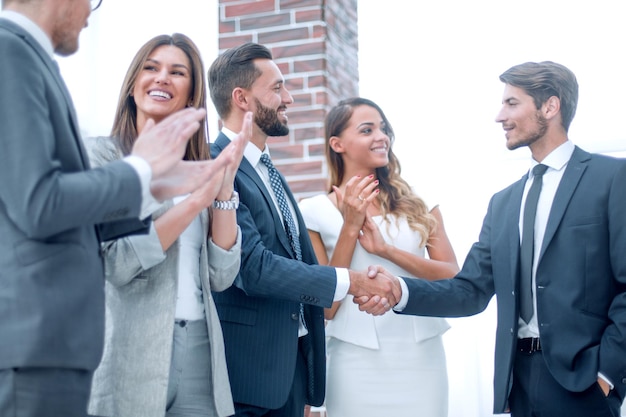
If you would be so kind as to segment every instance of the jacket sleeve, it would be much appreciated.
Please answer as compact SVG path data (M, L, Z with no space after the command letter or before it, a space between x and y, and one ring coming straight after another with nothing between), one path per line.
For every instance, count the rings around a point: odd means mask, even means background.
M626 205L626 163L622 163L611 184L608 202L608 225L610 238L609 245L611 269L615 278L615 283L618 290L611 303L608 313L610 323L606 328L601 340L600 349L599 371L611 381L622 400L626 394L626 215L625 211Z
M0 56L9 57L0 67L0 77L3 81L3 91L0 95L0 123L2 127L0 161L0 176L3 180L0 189L0 200L5 207L7 215L27 238L43 240L78 227L123 219L138 217L141 203L140 181L133 169L126 163L119 161L98 169L90 169L84 157L77 126L71 120L72 105L65 97L59 83L38 55L16 36L0 35L4 37L0 43Z
M231 286L239 272L241 261L241 230L237 226L237 238L235 244L230 249L226 250L216 245L211 238L208 242L208 254L209 276L211 291L222 291Z
M165 260L166 254L163 250L153 222L150 223L146 234L132 235L104 242L102 248L104 255L106 279L114 285L121 286L129 283L140 274ZM91 162L95 166L105 165L121 157L121 153L112 139L104 137L87 138L85 142Z

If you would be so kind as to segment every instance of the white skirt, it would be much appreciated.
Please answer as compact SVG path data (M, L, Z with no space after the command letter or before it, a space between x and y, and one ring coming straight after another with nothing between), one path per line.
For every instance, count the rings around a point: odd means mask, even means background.
M388 417L448 417L448 382L445 353L441 335L418 343L413 342L383 341L379 350L365 348L330 337L327 342L327 380L326 407L328 417Z

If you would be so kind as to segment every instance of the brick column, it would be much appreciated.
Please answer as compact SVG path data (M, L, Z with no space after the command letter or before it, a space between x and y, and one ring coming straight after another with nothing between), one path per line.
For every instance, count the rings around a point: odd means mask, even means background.
M357 0L219 0L219 52L249 41L263 44L271 50L275 61L286 79L286 84L294 99L294 103L288 108L290 136L270 139L272 157L276 165L285 176L297 198L321 192L327 189L327 171L324 153L323 121L328 109L342 99L358 94Z

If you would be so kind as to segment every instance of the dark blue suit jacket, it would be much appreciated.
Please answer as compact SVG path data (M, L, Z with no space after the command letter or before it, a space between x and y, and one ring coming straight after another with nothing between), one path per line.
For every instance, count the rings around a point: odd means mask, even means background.
M626 161L588 153L577 147L567 166L553 202L537 267L537 310L544 359L553 376L567 390L580 392L594 384L600 371L612 381L619 396L623 400L626 385ZM482 312L494 294L497 298L497 324L494 385L494 412L501 413L506 409L512 382L512 369L518 329L519 305L517 296L519 252L519 216L525 177L492 197L478 241L472 246L461 271L454 279L431 282L423 280L406 280L410 295L404 314L439 316L466 316Z
M277 210L266 187L252 165L244 157L235 178L235 186L240 198L237 220L242 232L242 259L240 273L232 287L220 293L213 293L224 334L227 363L234 401L271 409L279 408L285 403L292 386L298 348L299 304L305 303L305 318L313 347L306 357L313 362L314 374L308 388L307 404L319 405L323 402L325 391L325 340L323 307L331 307L336 284L336 273L333 267L315 265L317 261L304 223L295 200L283 177L283 186L296 212L299 225L303 262L296 260ZM216 156L231 141L221 133L212 146L212 155Z

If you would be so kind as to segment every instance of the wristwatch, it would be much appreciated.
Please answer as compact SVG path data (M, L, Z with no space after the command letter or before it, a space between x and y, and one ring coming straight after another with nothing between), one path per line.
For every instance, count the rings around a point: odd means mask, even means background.
M239 195L237 191L233 191L233 193L230 200L215 200L212 205L213 209L224 210L234 210L238 209L239 205Z

